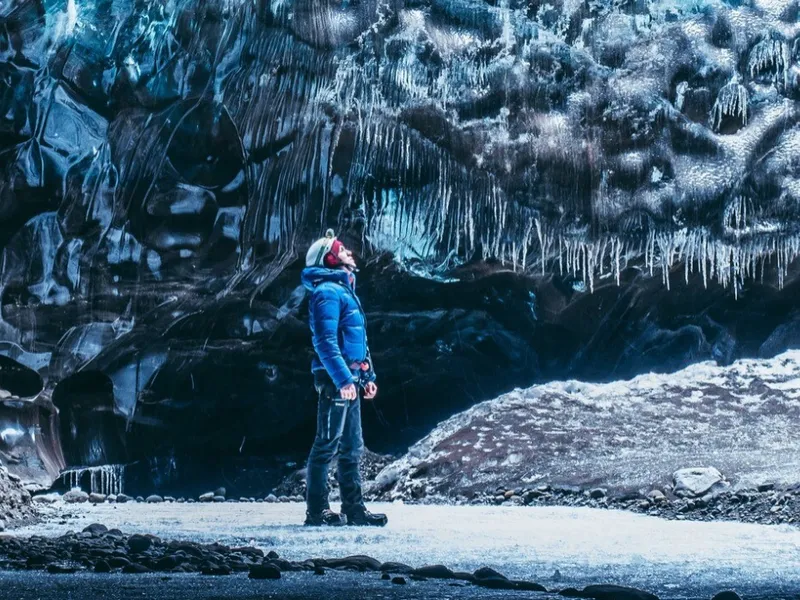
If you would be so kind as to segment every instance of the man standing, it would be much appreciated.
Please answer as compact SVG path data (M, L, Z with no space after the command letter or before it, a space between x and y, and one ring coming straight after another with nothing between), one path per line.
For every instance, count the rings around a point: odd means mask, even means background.
M302 284L310 291L309 318L315 355L312 365L316 389L319 393L316 436L307 463L307 508L306 525L363 525L382 526L387 524L387 515L369 513L363 503L359 465L363 449L360 396L369 401L377 394L374 372L367 343L365 315L355 291L356 264L352 254L334 235L333 230L328 230L325 237L312 244L306 256L306 267L302 273ZM337 476L341 492L342 514L334 512L329 507L328 465L338 451Z

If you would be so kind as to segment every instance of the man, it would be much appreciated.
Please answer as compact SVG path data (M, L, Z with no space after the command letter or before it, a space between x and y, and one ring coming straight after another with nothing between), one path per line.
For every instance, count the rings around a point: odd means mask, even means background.
M307 514L305 524L315 526L363 525L382 526L387 523L386 515L369 513L363 503L359 466L363 447L360 396L367 400L373 399L378 391L367 343L365 315L355 291L356 264L352 254L335 236L333 230L328 230L325 237L312 244L306 256L306 267L302 273L302 282L311 293L309 305L310 326L315 354L312 365L316 388L319 393L316 436L307 463ZM328 466L338 451L337 476L341 492L342 514L332 511L329 505Z

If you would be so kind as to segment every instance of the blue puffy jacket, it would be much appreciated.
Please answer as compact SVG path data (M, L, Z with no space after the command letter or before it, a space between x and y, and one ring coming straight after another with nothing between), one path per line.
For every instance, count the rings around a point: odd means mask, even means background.
M355 275L345 270L316 267L306 267L301 274L302 283L311 293L309 305L309 319L313 344L316 354L312 364L312 372L326 371L339 390L350 383L362 384L375 379L367 341L366 320L361 304L355 293ZM365 372L350 365L367 361L370 369Z

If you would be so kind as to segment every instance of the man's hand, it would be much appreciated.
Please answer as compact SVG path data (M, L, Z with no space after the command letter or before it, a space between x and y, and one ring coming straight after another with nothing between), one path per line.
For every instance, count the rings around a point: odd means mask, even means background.
M378 391L377 385L373 382L368 382L365 387L365 393L364 398L368 400L374 399Z
M357 391L355 386L352 382L351 384L347 385L339 390L342 399L349 400L355 400L357 397Z

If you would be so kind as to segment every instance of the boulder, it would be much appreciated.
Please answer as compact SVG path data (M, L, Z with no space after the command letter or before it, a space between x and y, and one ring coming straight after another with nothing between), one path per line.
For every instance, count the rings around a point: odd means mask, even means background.
M77 488L73 488L73 489L65 493L63 497L64 501L68 503L83 503L89 501L89 494Z
M133 534L128 540L128 547L131 552L138 553L144 552L148 550L151 546L152 542L151 538L143 535L137 534Z
M94 523L85 527L82 531L86 533L90 533L94 535L100 535L108 532L108 528L104 525L99 523Z
M275 580L281 578L281 571L274 565L267 563L268 564L255 565L250 568L248 577L251 579L270 579Z
M673 475L674 489L675 493L682 492L692 496L701 496L710 490L714 485L723 481L723 476L715 467L694 467L677 470Z

